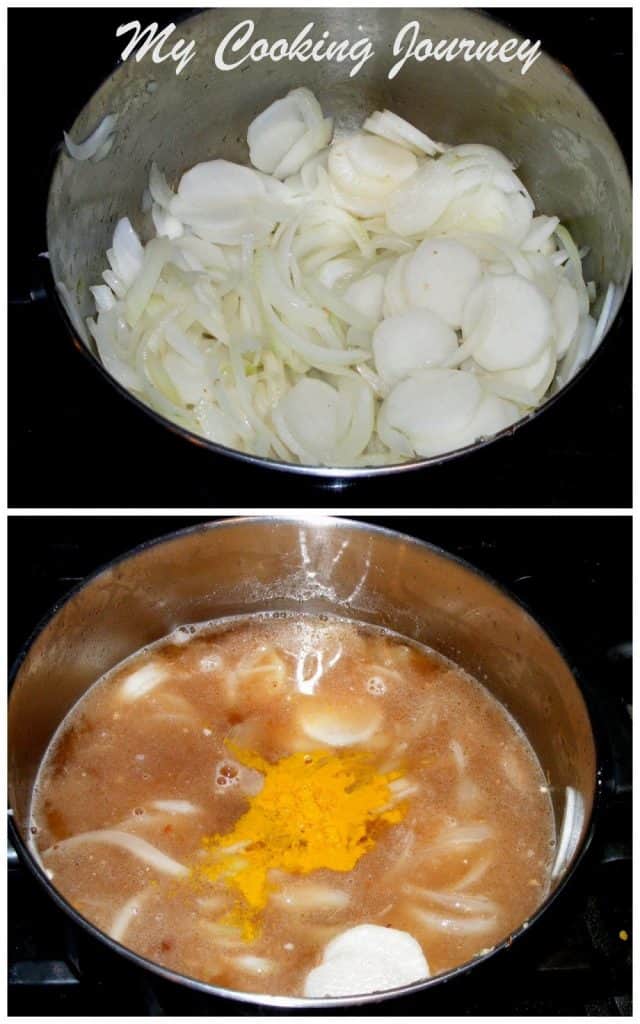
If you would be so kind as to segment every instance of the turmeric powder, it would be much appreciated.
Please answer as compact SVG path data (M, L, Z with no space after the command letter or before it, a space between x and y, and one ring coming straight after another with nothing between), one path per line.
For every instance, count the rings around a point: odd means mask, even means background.
M224 880L237 894L240 903L222 920L239 928L247 941L253 940L259 932L259 915L266 905L271 889L267 874L273 869L304 875L322 868L348 872L374 844L377 827L400 822L407 811L404 805L393 806L389 783L403 774L399 771L377 775L370 758L362 752L330 753L326 751L292 754L273 764L250 752L233 749L234 756L244 765L264 774L264 788L251 799L249 808L229 834L203 838L203 845L209 854L194 870L197 878L210 882Z

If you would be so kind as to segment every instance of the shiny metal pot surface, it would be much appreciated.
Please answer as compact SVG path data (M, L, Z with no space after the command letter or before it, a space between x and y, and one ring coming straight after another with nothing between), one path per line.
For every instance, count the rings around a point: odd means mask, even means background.
M138 548L93 576L53 611L16 664L9 705L9 787L16 848L50 894L72 918L108 947L164 977L203 992L279 1007L325 1007L362 1004L427 989L467 970L509 944L543 913L572 872L589 839L597 778L594 739L586 705L572 672L550 637L512 597L469 565L433 547L388 530L354 522L321 517L301 519L264 517L221 521L180 532ZM525 731L549 779L559 843L550 895L537 913L490 953L453 971L401 989L350 998L313 1000L236 992L186 978L142 958L96 929L58 894L27 848L30 798L40 761L55 731L71 707L101 675L142 646L159 639L179 625L261 610L285 610L332 613L389 628L438 650L477 678L501 701Z
M138 64L132 58L119 66L83 108L69 134L83 140L107 114L118 113L117 134L110 154L99 162L73 160L62 151L54 171L48 203L48 246L52 271L76 340L102 370L83 320L95 311L89 287L101 280L116 221L126 214L145 239L151 227L140 207L152 160L156 162L173 184L193 164L218 156L247 163L246 129L255 114L296 85L309 86L340 128L357 127L372 110L388 107L437 138L451 143L480 142L498 147L513 158L541 213L557 215L570 229L578 245L589 247L584 275L598 284L597 314L610 282L616 286L609 327L619 310L629 280L631 264L631 191L627 169L617 144L600 113L565 68L543 53L523 77L520 62L408 61L394 80L386 76L395 61L391 44L402 27L417 19L422 36L434 39L507 40L516 34L488 16L464 9L388 8L209 9L179 24L175 36L196 43L196 55L177 76L173 60L152 64L149 54ZM248 17L255 22L254 38L291 39L311 20L315 40L326 30L332 39L371 38L376 55L351 79L349 63L247 62L234 71L217 71L212 60L217 46L233 26ZM347 469L296 466L232 451L168 422L110 379L116 389L164 425L205 447L259 464L316 475L346 478L402 471L448 459L469 449L390 467ZM547 399L541 409L557 398L561 391Z

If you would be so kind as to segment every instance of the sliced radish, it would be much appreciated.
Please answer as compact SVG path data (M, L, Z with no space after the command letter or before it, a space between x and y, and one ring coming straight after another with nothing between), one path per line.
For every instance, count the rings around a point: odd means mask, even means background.
M428 308L435 312L452 327L460 328L464 305L470 293L481 279L481 263L473 251L453 239L436 238L423 241L407 262L404 278L406 290L410 305Z
M223 160L218 159L198 164L184 174L180 181L177 194L171 201L171 212L178 217L185 210L190 212L197 210L202 213L217 212L224 209L230 203L242 202L264 196L266 192L265 185L260 175L250 168Z
M508 427L519 420L522 415L521 411L515 403L493 394L487 394L482 400L471 422L466 429L467 439L465 443L469 444L484 437L489 437Z
M351 193L367 198L376 198L386 195L401 183L413 175L417 167L417 161L414 155L394 143L362 133L357 133L340 140L331 147L328 163L329 174L337 187L345 193Z
M553 335L553 323L550 304L542 292L535 284L516 274L497 276L489 274L470 296L465 308L463 318L463 338L475 341L475 332L479 332L480 341L473 353L475 361L484 369L490 371L501 371L515 369L529 365L539 356Z
M455 175L441 160L426 160L410 178L392 192L386 204L386 220L390 229L402 236L420 235L428 231L442 215L456 194Z
M325 948L322 962L307 975L303 993L308 997L339 996L363 994L397 987L428 978L430 973L427 961L417 940L407 932L392 928L369 924L361 924L342 933L330 941Z
M320 463L331 463L333 453L341 435L340 430L344 401L334 387L320 380L306 377L299 380L283 397L274 413L274 422L283 443L298 455L303 462Z
M532 219L533 203L518 192L509 195L493 185L485 184L454 199L448 206L432 229L437 233L468 232L488 233L519 244L529 231Z
M383 320L374 332L372 344L377 372L388 387L392 387L415 370L442 365L458 348L456 333L437 314L427 309L412 309Z
M551 382L555 368L556 360L551 345L548 345L533 363L528 366L517 369L505 371L499 375L499 379L527 391L544 394Z
M465 371L444 369L428 369L414 372L411 376L397 384L384 402L381 413L389 427L405 437L415 453L429 455L434 454L447 449L447 438L458 437L471 422L483 396L483 390L476 376Z
M299 714L299 723L303 731L309 738L333 747L342 747L356 745L368 741L378 729L383 717L378 704L374 702L346 702L339 704L333 701L311 698L302 705Z

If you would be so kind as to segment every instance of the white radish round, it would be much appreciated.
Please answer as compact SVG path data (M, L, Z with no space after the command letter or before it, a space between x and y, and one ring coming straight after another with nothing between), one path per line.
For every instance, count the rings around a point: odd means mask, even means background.
M436 313L453 328L460 328L464 305L470 293L480 281L482 272L479 259L472 250L452 239L428 239L421 243L406 264L404 282L410 305L427 308Z
M330 461L332 453L340 437L340 397L333 386L317 379L304 377L298 381L281 400L273 416L275 425L283 443L293 450L302 461L323 462Z
M510 426L521 418L522 414L518 406L513 402L492 394L487 394L481 401L476 413L467 429L468 443L472 443L482 438L489 437Z
M341 192L375 200L386 195L413 175L417 167L417 161L414 155L402 147L383 139L363 133L357 133L341 140L332 146L329 154L328 167L331 179Z
M429 369L415 372L407 379L397 384L384 402L381 412L390 428L406 437L413 451L419 454L434 454L447 448L447 438L454 438L461 434L470 423L480 403L483 393L481 385L476 376L463 370Z
M337 704L333 701L312 698L301 706L298 718L300 726L309 738L332 747L342 747L354 745L368 741L378 729L382 720L382 714L377 702L353 702Z
M310 972L305 981L304 995L310 997L356 995L397 987L428 978L430 973L428 963L417 940L408 933L397 929L368 924L362 924L343 932L330 941L325 948L321 964Z
M519 244L529 231L532 218L533 204L518 192L508 195L494 185L483 185L454 199L432 229L437 233L468 232L488 233Z
M365 133L358 133L350 138L349 153L354 168L363 175L383 181L385 188L391 188L410 177L418 167L417 159L395 143L379 138L373 138Z
M553 324L550 304L542 292L535 284L516 274L500 275L488 275L470 295L464 310L462 327L464 340L479 341L473 352L474 358L483 369L494 372L520 368L529 365L537 359L553 334Z
M437 314L428 309L411 309L381 321L373 335L373 348L376 370L387 386L392 387L415 370L442 365L458 348L456 333Z
M426 160L410 178L392 192L386 204L386 219L390 229L403 237L424 234L436 223L454 197L456 191L455 176L450 169L439 160Z
M263 179L255 170L221 160L215 160L197 165L182 176L177 194L171 201L170 213L183 223L188 224L196 235L210 242L229 245L240 244L244 235L251 234L266 239L275 225L277 219Z
M551 381L556 362L551 345L548 345L533 363L528 366L517 369L505 371L500 374L500 380L534 393L545 393Z
M183 175L179 184L177 194L171 201L171 212L179 218L183 210L197 210L204 213L223 211L229 204L253 199L266 195L265 185L260 175L254 169L220 159L197 164Z

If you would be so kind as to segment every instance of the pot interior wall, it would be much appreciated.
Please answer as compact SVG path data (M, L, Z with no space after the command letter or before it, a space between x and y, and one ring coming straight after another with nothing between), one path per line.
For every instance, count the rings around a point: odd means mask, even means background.
M387 627L426 644L457 662L492 691L526 732L548 776L562 850L554 874L560 879L579 847L587 828L594 795L595 755L591 729L584 702L570 670L547 635L527 613L485 578L444 554L406 538L344 521L302 520L233 520L183 533L118 562L89 582L58 611L31 646L15 680L9 705L10 798L17 827L26 836L29 799L39 762L54 732L69 709L97 678L131 653L182 624L266 609L330 612Z
M494 145L513 157L541 212L556 214L570 227L578 244L590 247L585 276L596 281L601 299L611 281L619 286L613 311L617 312L631 269L631 197L627 171L619 150L600 114L567 72L543 53L523 77L520 62L409 61L392 81L386 76L394 61L392 43L402 26L417 19L423 36L433 39L507 40L516 34L487 17L465 9L260 9L208 10L180 24L175 35L196 42L197 55L178 76L172 59L155 65L148 55L140 64L131 59L120 65L83 109L70 133L74 139L84 139L108 113L118 113L117 135L111 153L100 162L72 160L62 151L53 176L48 213L49 250L55 282L64 285L68 312L88 345L83 319L94 312L89 286L99 282L117 218L127 214L144 237L150 237L150 221L139 210L153 159L174 183L194 163L218 156L247 163L246 128L257 112L295 86L306 85L316 93L326 113L333 115L340 130L354 128L371 110L389 107L435 137L450 143L475 141ZM246 17L255 21L254 38L291 39L311 20L314 40L325 30L336 40L370 37L376 53L355 78L349 78L350 66L334 62L247 62L234 71L218 71L213 64L214 50L229 30Z

